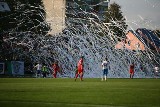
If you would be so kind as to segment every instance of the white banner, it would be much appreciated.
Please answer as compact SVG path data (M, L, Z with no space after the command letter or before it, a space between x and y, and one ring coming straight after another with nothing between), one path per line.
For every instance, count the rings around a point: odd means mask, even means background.
M0 63L0 74L4 74L5 64L4 63Z
M11 61L12 74L15 75L24 75L24 62L20 61Z

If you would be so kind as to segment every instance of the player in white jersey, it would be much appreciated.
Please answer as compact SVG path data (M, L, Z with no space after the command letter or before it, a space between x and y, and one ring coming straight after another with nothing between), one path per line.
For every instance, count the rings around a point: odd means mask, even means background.
M42 65L39 63L35 66L33 67L36 68L36 77L38 77L38 74L40 78L41 76Z
M105 82L107 80L108 68L109 64L108 66L109 63L107 57L102 63L102 82L105 78Z

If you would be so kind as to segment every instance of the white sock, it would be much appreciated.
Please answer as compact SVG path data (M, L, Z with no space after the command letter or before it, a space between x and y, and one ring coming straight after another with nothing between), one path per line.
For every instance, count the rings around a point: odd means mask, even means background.
M103 80L103 75L102 77L102 82Z
M105 78L105 82L107 78L107 77L106 75Z

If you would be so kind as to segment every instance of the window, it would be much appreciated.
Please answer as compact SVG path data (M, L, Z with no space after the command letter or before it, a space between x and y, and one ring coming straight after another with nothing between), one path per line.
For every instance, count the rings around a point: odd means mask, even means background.
M128 43L129 47L131 45L131 41L129 39Z

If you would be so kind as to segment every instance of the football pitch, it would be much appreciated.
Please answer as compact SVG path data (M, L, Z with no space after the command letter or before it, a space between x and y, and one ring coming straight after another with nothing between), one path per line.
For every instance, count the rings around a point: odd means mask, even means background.
M76 82L75 82L73 78L56 78L58 79L50 78L0 78L0 107L160 107L160 79L115 79L109 78L106 82L101 80L97 78L84 78L84 81L81 82L78 78Z

